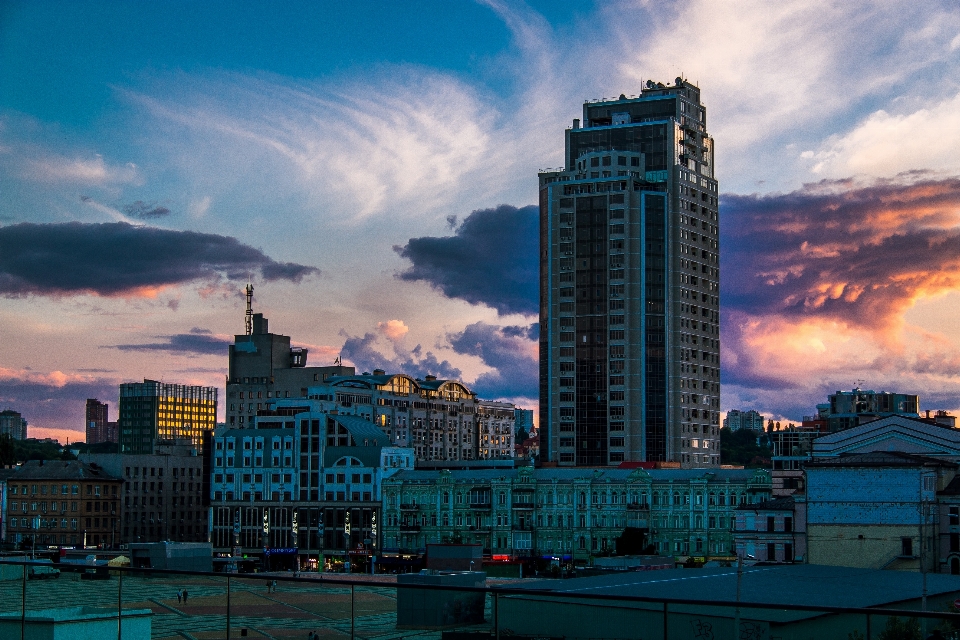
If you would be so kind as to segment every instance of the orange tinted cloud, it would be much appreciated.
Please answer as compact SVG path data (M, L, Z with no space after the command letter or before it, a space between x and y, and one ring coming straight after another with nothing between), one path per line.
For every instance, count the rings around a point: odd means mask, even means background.
M725 306L750 313L773 313L828 318L847 326L883 330L893 326L917 299L960 289L960 178L916 180L903 183L885 181L848 188L841 182L819 183L789 194L765 196L728 196L724 198L723 250Z

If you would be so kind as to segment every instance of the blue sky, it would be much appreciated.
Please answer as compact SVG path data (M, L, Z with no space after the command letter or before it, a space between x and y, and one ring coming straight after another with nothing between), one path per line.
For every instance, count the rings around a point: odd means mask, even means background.
M341 354L356 365L458 376L486 395L534 407L536 365L535 252L536 171L562 163L563 133L586 99L636 92L647 78L668 82L681 74L700 85L717 148L721 198L724 408L751 408L796 420L830 392L856 384L920 394L923 407L958 409L960 268L951 246L959 224L956 177L960 171L960 15L954 3L708 2L505 2L490 0L405 3L7 2L0 7L0 220L0 405L20 409L39 433L78 436L86 395L116 403L116 384L145 377L221 385L226 363L218 347L242 328L242 285L254 281L256 304L274 329L311 348L311 364L324 364Z

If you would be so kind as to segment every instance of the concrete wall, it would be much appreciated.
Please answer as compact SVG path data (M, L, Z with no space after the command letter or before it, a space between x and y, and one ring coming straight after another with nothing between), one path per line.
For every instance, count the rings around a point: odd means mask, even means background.
M71 607L67 608L28 611L23 636L24 640L101 640L118 637L116 611L104 608L84 607ZM121 631L120 640L150 640L152 611L148 609L124 610ZM0 614L0 638L21 638L21 617L19 612Z
M902 547L901 538L912 538L913 555L919 555L919 527L909 525L817 525L809 524L807 533L808 563L815 564L869 568L877 569L882 568L901 554ZM915 570L919 568L918 562L914 560L909 562L895 561L898 566L889 568L910 569ZM928 569L932 570L934 557L926 558ZM927 537L932 537L934 532L927 532ZM934 552L926 555L933 556Z

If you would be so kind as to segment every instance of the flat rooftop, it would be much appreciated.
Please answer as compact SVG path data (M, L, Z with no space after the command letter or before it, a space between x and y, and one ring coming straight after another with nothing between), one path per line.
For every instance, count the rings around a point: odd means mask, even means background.
M922 577L920 573L802 564L744 566L741 587L741 603L863 608L890 606L922 598ZM672 569L653 571L630 571L617 574L564 580L524 581L520 584L512 584L510 588L544 590L572 596L583 593L685 600L697 600L705 604L736 601L736 567L728 568ZM960 576L928 573L927 578L928 596L960 594Z

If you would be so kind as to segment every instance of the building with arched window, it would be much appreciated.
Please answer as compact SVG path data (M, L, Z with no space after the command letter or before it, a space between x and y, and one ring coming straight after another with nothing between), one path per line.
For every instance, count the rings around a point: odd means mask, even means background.
M383 481L383 552L411 555L423 553L428 543L449 542L481 545L485 554L511 557L558 556L578 560L612 554L617 548L622 556L628 539L643 539L643 551L684 558L727 558L733 555L732 532L738 505L762 502L771 496L771 479L768 470L724 469L719 470L543 468L520 467L516 469L403 471Z

